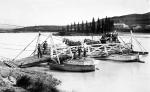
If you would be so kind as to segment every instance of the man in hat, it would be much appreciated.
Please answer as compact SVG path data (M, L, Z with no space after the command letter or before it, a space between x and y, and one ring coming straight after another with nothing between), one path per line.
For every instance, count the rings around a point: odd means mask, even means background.
M37 48L38 58L42 58L42 56L41 45L39 43Z
M44 54L48 53L46 52L48 44L47 45L47 41L44 41L43 46L43 54Z

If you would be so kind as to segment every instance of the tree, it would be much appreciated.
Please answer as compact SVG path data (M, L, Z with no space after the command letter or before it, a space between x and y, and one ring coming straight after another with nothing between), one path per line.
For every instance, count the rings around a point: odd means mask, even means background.
M88 29L89 33L92 33L92 23L90 21Z
M78 21L77 28L77 32L80 32L80 25Z
M66 26L66 31L69 32L69 25Z
M85 29L85 33L89 33L88 22L86 20Z
M81 28L81 32L85 33L84 32L84 22L82 20Z
M105 33L104 29L105 19L102 19L101 28L101 32L104 33Z
M74 27L73 25L74 31L74 32L78 31L76 29L76 23L74 21Z
M91 29L92 33L96 33L95 22L95 20L93 16L92 23Z
M73 27L72 22L70 26L70 30L72 33Z
M96 33L100 33L100 29L101 25L100 20L98 17L97 24L97 29Z

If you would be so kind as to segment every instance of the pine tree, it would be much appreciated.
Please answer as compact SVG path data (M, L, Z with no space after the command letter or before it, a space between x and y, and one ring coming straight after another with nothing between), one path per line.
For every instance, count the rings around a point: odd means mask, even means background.
M91 32L92 34L92 23L90 21L88 29L90 34Z
M78 21L77 28L77 32L80 32L80 25Z
M95 22L95 20L93 16L92 23L91 30L92 28L91 32L92 30L92 33L96 33Z
M84 22L82 20L81 28L81 32L84 33Z
M69 25L66 26L66 31L69 32Z
M86 20L85 29L85 33L89 33L88 22Z
M74 32L76 32L76 23L74 21L74 26L73 29L74 27Z
M104 29L105 19L102 19L102 23L101 30L102 33L105 33Z
M101 27L100 23L100 19L98 17L97 24L97 29L96 33L100 33L100 27Z
M70 26L70 30L72 33L73 27L72 22Z

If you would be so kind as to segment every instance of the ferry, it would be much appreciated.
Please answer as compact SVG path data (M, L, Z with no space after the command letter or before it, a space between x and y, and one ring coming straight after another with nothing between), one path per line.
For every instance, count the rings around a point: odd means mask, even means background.
M139 53L132 53L130 49L124 47L124 45L113 43L115 44L106 44L92 45L92 47L90 47L94 50L92 51L91 51L89 56L92 58L94 58L100 60L107 60L120 61L124 61L128 62L133 61L140 61L139 58Z

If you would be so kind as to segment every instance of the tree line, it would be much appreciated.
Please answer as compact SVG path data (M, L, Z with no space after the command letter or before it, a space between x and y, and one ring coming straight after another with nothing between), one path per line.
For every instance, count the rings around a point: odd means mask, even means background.
M94 18L93 17L92 22L85 21L87 22L82 21L82 23L77 22L79 23L76 23L74 21L73 25L71 22L71 24L66 26L63 30L63 31L68 32L84 33L96 33L94 34L100 33L104 33L113 31L114 27L114 22L111 18L105 17L107 18L100 19L98 18L96 22Z

